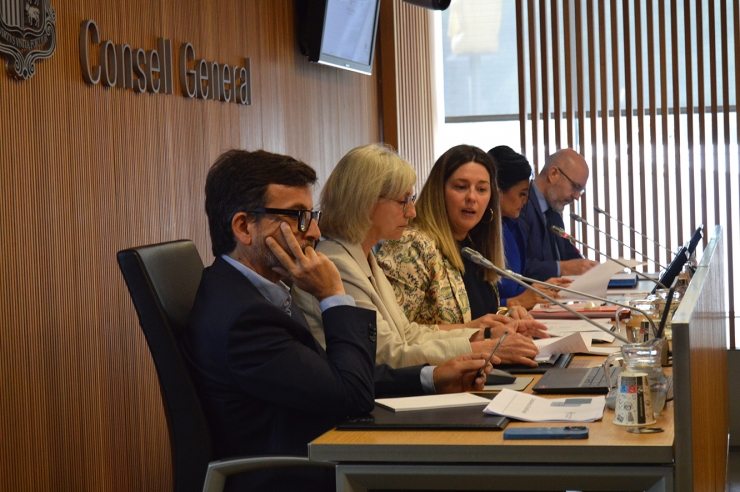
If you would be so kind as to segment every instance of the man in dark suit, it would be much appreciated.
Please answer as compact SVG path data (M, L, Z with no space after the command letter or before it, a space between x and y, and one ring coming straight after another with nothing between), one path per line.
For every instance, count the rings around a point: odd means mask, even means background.
M530 186L528 201L518 219L527 241L525 276L540 280L569 275L578 275L583 274L598 263L583 257L570 241L557 236L550 231L551 226L564 227L562 215L564 208L582 195L589 176L589 171L586 161L581 155L570 149L562 149L547 157L543 168Z
M233 150L222 155L212 167L206 181L206 207L215 261L203 274L183 342L183 351L188 361L213 435L215 457L280 454L306 455L307 443L333 427L340 419L368 412L373 409L375 393L391 395L462 391L482 386L485 378L476 376L476 371L485 365L485 354L463 356L438 367L414 367L396 370L375 366L376 336L376 312L355 307L352 297L346 295L336 266L312 247L321 234L318 225L320 213L313 211L312 190L317 175L309 166L290 157L260 151L252 152ZM226 485L231 490L331 490L334 486L333 470L301 468L270 472L266 471L233 477ZM283 278L320 299L327 346L325 351L314 338L300 310L295 307Z

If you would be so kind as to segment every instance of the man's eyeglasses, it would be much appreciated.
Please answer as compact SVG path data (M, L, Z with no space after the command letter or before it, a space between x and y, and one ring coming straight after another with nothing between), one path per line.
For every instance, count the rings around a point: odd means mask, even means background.
M321 211L287 209L270 208L258 208L251 210L245 210L246 213L283 215L292 216L298 216L298 230L303 233L307 232L310 226L311 220L315 220L318 226L322 213Z
M409 196L402 200L391 200L395 201L401 205L402 205L402 209L403 213L405 213L409 204L414 203L417 197L417 193Z
M574 192L580 194L578 195L583 195L585 191L585 188L579 184L574 181L562 171L559 167L555 166L554 166L570 183Z

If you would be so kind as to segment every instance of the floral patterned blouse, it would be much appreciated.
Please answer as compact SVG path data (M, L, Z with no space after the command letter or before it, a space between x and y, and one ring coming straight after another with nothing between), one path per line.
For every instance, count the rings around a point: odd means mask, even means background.
M451 265L430 237L415 228L408 227L399 241L386 241L376 255L376 259L394 289L397 301L410 321L425 325L465 323L471 320L471 310L461 271Z

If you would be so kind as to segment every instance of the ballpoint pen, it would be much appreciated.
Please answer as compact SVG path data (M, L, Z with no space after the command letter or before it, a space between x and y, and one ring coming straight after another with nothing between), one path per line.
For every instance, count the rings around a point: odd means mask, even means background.
M488 365L506 337L508 336L509 332L505 331L501 337L499 341L489 356L485 363L478 371L474 380L480 377L484 374L484 368Z

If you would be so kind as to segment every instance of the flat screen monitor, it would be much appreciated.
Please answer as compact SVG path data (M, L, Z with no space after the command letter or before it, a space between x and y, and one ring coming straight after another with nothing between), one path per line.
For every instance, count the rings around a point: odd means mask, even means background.
M308 56L310 61L370 75L372 72L379 12L380 0L308 0L299 35L299 42L303 54Z
M688 254L689 256L693 255L699 242L703 236L703 224L697 228L689 242L688 249Z
M688 244L683 246L682 246L677 254L671 262L668 267L659 280L660 283L667 287L673 284L673 283L685 265L689 257L688 248ZM659 286L656 284L651 293L655 293Z

